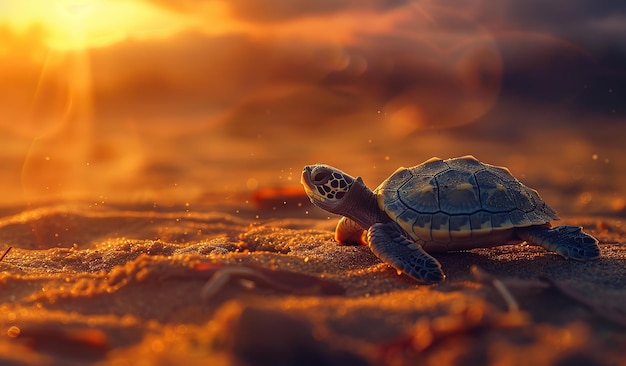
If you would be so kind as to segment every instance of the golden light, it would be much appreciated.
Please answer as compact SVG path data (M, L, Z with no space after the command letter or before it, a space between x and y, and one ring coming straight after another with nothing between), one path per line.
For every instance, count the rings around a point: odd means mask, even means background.
M24 156L19 182L27 200L112 194L112 187L131 185L144 188L137 172L157 165L149 159L174 160L180 150L151 149L147 136L164 136L196 129L208 135L243 136L256 133L259 123L270 111L272 124L262 128L264 136L280 136L286 128L307 130L321 119L329 126L342 126L341 122L363 121L367 135L375 131L382 139L397 140L422 129L450 127L468 123L488 111L499 92L500 59L490 34L458 11L425 6L400 6L387 11L358 7L335 12L292 17L266 22L237 15L237 3L225 1L183 2L180 6L168 1L128 0L25 0L0 2L0 32L7 29L6 66L1 74L14 89L6 94L20 103L0 104L13 117L4 119L0 126L23 138L29 144L19 152ZM193 153L215 156L203 143ZM229 151L223 159L233 159L234 154ZM140 131L131 138L131 128ZM298 119L300 124L284 123Z
M181 32L195 30L211 34L231 31L233 26L227 14L227 7L222 3L207 3L200 15L181 13L140 0L22 0L18 1L0 1L0 35L4 35L8 42L0 42L0 81L17 87L5 93L11 99L0 106L5 117L0 124L0 128L22 139L12 153L22 156L15 161L21 163L21 174L13 174L11 182L19 181L25 202L36 201L40 199L79 196L83 194L106 194L112 169L118 172L125 167L134 170L142 151L134 150L127 140L122 144L125 151L119 156L101 152L113 148L111 140L119 141L120 136L128 137L128 131L108 137L100 136L98 130L98 112L95 107L92 64L97 48L112 50L125 41L140 42L146 40L168 42ZM129 173L118 176L133 176Z
M137 37L155 37L167 35L180 29L187 22L181 16L138 1L75 0L59 0L55 1L35 0L22 0L5 4L0 15L0 22L5 23L17 28L25 28L37 23L45 30L47 37L46 42L48 46L55 49L66 50L106 46L130 36Z
M0 16L0 23L21 32L29 31L33 27L39 28L45 50L37 83L34 87L31 101L24 125L31 130L32 141L24 159L21 175L22 188L26 201L48 196L57 197L98 190L98 170L91 168L91 163L97 161L94 151L94 127L92 77L89 49L108 46L130 37L164 37L178 30L181 20L178 16L136 1L74 0L46 1L25 0L5 5Z

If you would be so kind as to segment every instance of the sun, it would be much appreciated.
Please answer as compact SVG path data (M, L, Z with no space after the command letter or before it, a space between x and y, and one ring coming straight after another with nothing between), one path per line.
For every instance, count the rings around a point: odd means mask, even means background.
M24 28L38 23L46 32L46 43L50 48L65 50L80 49L106 46L130 36L137 37L152 37L170 34L180 28L184 21L180 16L142 1L80 0L22 0L3 3L0 7L0 21L18 28Z

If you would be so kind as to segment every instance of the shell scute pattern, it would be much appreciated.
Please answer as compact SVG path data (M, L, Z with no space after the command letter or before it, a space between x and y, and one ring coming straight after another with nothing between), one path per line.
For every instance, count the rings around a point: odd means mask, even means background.
M386 181L386 185L392 187L400 187L413 178L413 174L407 169L403 167L401 167L394 172Z
M441 210L439 200L439 187L435 178L427 176L422 176L420 175L402 185L398 190L399 196L402 201L410 207L419 207L419 212L430 213L434 213Z
M398 215L397 220L403 228L404 227L413 227L419 215L417 212L409 208L405 210L402 214Z
M435 176L439 189L439 207L442 212L449 214L461 214L470 213L481 207L478 186L475 178L472 173L455 169L449 169Z
M470 155L466 155L457 159L451 159L446 161L447 165L452 169L467 171L471 173L475 173L485 168L484 164L474 157Z
M431 230L432 228L432 214L420 214L416 220L413 225L412 230L418 237L428 241L432 240Z
M453 240L458 239L465 239L471 237L471 232L470 215L455 215L450 217L449 225L450 229L450 235Z
M450 242L450 215L440 212L432 215L431 228L431 233L432 240L439 242L445 243Z
M522 211L525 212L533 211L536 207L536 205L532 197L521 185L517 184L515 188L508 188L513 197L517 208ZM510 183L510 185L514 185L514 183Z
M475 174L476 179L480 192L482 208L490 212L509 212L511 207L515 207L515 202L511 194L503 181L491 171L483 170L476 173Z
M492 214L484 211L478 211L480 212L473 213L470 217L470 224L472 232L484 234L488 234L492 232L492 224L491 222Z
M545 213L543 214L542 215L540 210L533 210L531 211L525 213L525 214L531 222L535 223L536 222L544 221L545 219Z
M503 212L499 213L495 213L491 214L491 223L492 227L499 228L507 228L514 227L510 214L507 212Z
M505 182L518 182L518 181L512 174L509 169L505 167L501 167L493 166L490 165L488 170L497 176Z
M531 220L528 217L523 211L517 209L513 210L509 213L511 220L514 226L528 226L532 224Z
M525 186L512 176L508 169L485 164L470 156L461 158L445 160L433 158L415 167L399 169L377 189L380 207L387 212L392 219L398 220L405 230L412 232L420 239L446 243L456 239L487 235L496 230L503 230L518 227L543 224L558 218L555 212L545 204L536 191Z
M407 209L407 207L402 201L398 200L394 201L392 201L388 203L387 204L387 210L391 211L395 213L394 217L398 217L404 213Z
M406 168L399 168L386 180L381 183L374 191L377 196L378 205L381 209L401 213L407 206L400 199L400 190L397 189L414 177Z
M419 165L409 169L413 176L423 176L432 177L439 173L444 171L450 169L450 168L443 159L437 158L432 158Z
M545 215L550 217L555 220L558 220L559 218L556 212L549 206L544 202L542 200L541 203L539 211Z

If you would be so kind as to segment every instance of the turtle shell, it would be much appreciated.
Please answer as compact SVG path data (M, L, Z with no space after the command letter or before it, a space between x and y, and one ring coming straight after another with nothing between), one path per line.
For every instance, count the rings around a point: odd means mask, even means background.
M409 168L400 168L381 184L376 190L379 207L392 219L400 224L405 230L424 242L434 242L447 243L457 241L470 241L478 246L489 244L489 239L515 227L523 227L535 225L543 225L558 218L555 211L542 200L536 190L529 188L513 177L508 169L482 163L472 156L444 160L433 157L422 164Z

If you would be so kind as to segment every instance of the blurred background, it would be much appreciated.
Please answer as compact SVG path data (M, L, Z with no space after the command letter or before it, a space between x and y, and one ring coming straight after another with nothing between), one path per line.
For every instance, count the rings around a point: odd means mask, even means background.
M498 0L286 0L0 0L0 113L1 205L77 200L98 203L176 203L209 201L217 196L239 200L267 188L286 187L298 190L301 166L319 161L335 165L375 186L399 166L413 166L435 155L444 158L472 154L484 162L508 166L519 179L537 189L560 213L626 215L626 183L626 4L617 0Z

